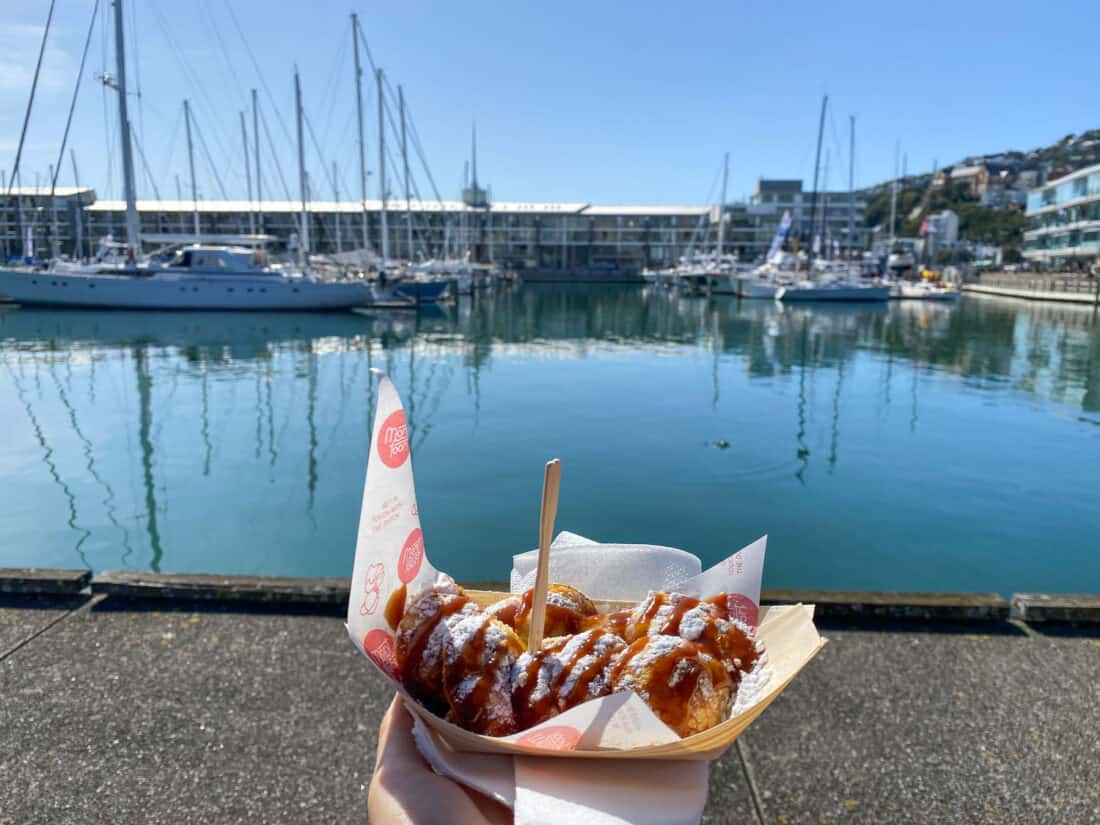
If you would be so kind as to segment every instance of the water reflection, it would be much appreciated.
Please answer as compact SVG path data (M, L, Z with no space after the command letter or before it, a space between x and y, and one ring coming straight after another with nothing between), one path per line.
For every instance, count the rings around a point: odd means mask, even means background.
M468 416L475 438L485 414L503 415L534 387L545 405L568 385L539 386L540 364L645 357L704 379L707 421L736 421L744 440L771 424L743 420L757 393L778 425L784 421L782 472L802 489L815 486L815 467L829 476L843 472L847 450L902 397L907 433L918 435L928 394L979 392L984 400L1010 393L1070 410L1082 421L1100 425L1100 334L1092 309L967 297L954 306L908 302L877 306L778 306L769 302L685 297L661 290L609 287L499 290L435 313L374 312L363 315L108 313L22 309L0 313L0 389L30 434L0 456L0 493L18 494L37 463L60 498L57 503L27 504L4 536L9 547L40 541L53 550L42 563L188 570L194 533L207 537L230 568L282 574L286 556L309 554L314 539L332 559L346 554L347 502L354 500L364 464L375 391L370 369L380 365L393 375L405 396L413 450L421 452L442 423ZM608 399L608 415L632 428L630 401ZM61 513L69 533L64 539L41 526ZM260 532L261 542L242 527L224 535L226 519ZM530 421L531 432L558 425L547 418ZM295 569L332 573L306 558ZM583 364L564 381L583 380ZM252 544L289 542L293 550Z

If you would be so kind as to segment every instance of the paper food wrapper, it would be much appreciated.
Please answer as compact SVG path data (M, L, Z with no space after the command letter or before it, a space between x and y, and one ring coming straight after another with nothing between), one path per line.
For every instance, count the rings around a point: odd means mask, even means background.
M352 642L380 669L416 716L454 751L596 759L714 759L723 752L773 700L824 644L813 626L811 605L759 608L760 588L766 539L759 540L712 567L680 580L677 571L693 572L690 554L675 549L632 545L597 545L572 533L560 535L550 559L552 573L613 609L612 596L627 601L639 601L648 589L666 589L704 598L727 592L732 613L755 631L766 653L766 669L746 677L731 716L722 723L690 737L680 738L635 694L626 692L588 701L534 727L508 737L489 737L469 732L428 712L405 692L397 677L394 636L385 616L389 601L433 584L439 573L428 560L417 507L405 414L399 396L389 379L381 375L359 526L347 623ZM511 580L518 590L524 589L529 555L519 554ZM485 606L509 594L467 591L471 598ZM648 578L636 575L638 569L649 570Z

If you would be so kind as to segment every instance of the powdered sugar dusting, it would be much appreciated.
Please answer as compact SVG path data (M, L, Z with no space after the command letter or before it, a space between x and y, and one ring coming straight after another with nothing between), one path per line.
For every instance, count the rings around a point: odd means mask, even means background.
M682 638L692 641L698 640L704 634L709 622L716 621L711 612L705 609L706 605L700 603L685 613L681 619L679 627L679 634Z
M609 691L610 667L613 655L625 647L625 643L615 635L596 629L577 635L563 649L560 655L566 662L570 662L570 669L560 691L562 697L572 696L579 679L588 678L586 693L587 697L597 697L605 694ZM595 641L591 649L579 655L594 636Z
M472 603L467 603L457 612L449 616L444 617L432 630L424 646L418 670L422 678L429 679L434 675L437 680L439 669L443 660L444 649L455 625L478 613L478 607Z
M742 672L736 695L731 705L730 714L737 715L744 712L753 706L759 700L761 692L771 677L771 670L767 665L767 654L763 652L762 646L758 641L756 649L762 653L751 670Z

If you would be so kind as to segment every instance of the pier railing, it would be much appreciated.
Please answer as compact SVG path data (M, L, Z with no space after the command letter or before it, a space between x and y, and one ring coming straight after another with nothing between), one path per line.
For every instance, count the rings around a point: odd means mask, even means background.
M1044 292L1056 292L1089 295L1095 295L1100 289L1100 279L1081 274L1063 273L1042 274L1038 273L1010 273L995 272L982 274L977 282L981 285Z

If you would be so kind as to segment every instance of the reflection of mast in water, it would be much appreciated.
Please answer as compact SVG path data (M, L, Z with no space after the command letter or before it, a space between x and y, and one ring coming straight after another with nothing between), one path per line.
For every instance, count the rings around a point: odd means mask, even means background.
M893 361L892 354L888 352L886 362L886 376L884 384L884 409L888 409L891 399L892 375L892 363Z
M151 438L151 411L152 377L149 370L147 351L142 347L135 347L134 353L139 401L139 442L141 449L141 459L147 516L147 525L152 553L150 565L153 572L159 572L163 553L157 522L157 510L153 472L153 446Z
M265 364L264 377L267 436L268 448L270 459L270 467L274 468L277 457L277 452L275 444L273 403L272 396L272 379L273 367L270 360Z
M808 321L804 317L800 342L800 362L799 385L798 418L799 429L796 436L797 452L799 467L795 474L796 479L805 486L804 476L808 465L810 452L805 442L806 428L806 347L808 332Z
M78 423L74 406L70 402L68 396L51 364L51 373L61 401L68 413L73 430L82 444L82 450L86 460L86 466L90 475L105 492L105 497L102 502L105 508L109 520L122 534L125 552L121 555L121 560L124 564L134 551L129 542L129 532L117 519L114 503L115 499L114 491L108 482L100 476L95 467L93 451L91 442L83 433ZM71 369L71 359L67 359L67 364Z
M37 440L43 451L43 460L47 467L49 474L62 491L68 503L69 517L67 524L72 530L82 534L74 547L84 567L90 567L84 553L82 547L91 535L91 531L76 524L77 513L75 497L68 485L62 480L53 459L53 449L48 445L41 427L34 413L22 383L9 363L4 361L20 401L23 405Z
M432 420L439 408L443 394L454 371L443 362L443 372L437 392L432 396L433 387L436 382L436 376L441 367L440 359L430 360L427 378L422 380L419 402L416 397L417 393L415 370L415 363L411 350L410 355L410 388L409 392L410 402L409 435L410 449L415 450L422 446L432 429ZM416 431L414 435L412 424L417 405L421 405L420 416L416 421ZM410 346L415 350L415 338ZM427 409L422 408L427 404Z
M368 397L365 411L364 409L367 436L369 441L372 431L374 407L374 384L375 378L373 364L373 339L368 333L367 340L367 363L368 367L367 380L367 385Z
M918 365L914 362L912 370L911 401L910 432L914 434L918 418L918 401L917 394L918 374L919 370Z
M712 411L717 411L720 395L719 372L719 354L720 350L719 339L718 311L711 302L708 306L712 320L711 338L712 358Z
M844 376L844 370L845 362L842 356L838 360L837 380L834 394L833 405L833 416L832 420L830 454L828 461L831 473L837 461L837 449L839 430L839 419L840 401Z
M308 353L308 387L307 410L307 425L309 433L308 468L308 510L311 520L314 516L315 494L318 480L317 463L317 449L318 443L315 412L317 396L317 356L310 341Z
M475 357L473 363L473 368L470 374L473 389L474 399L474 423L475 429L479 426L480 410L480 358L475 351ZM477 344L474 345L476 350Z
M260 374L258 370L255 376L256 406L255 444L254 457L255 460L259 460L262 450L262 446L263 436L262 432L263 418L262 395L262 383Z
M209 476L212 456L212 445L210 437L209 418L209 407L208 374L207 367L204 360L202 367L201 380L201 434L205 449L203 467L203 476Z

